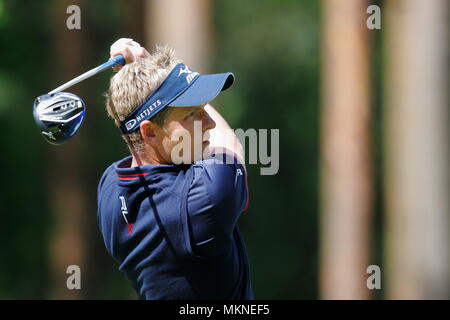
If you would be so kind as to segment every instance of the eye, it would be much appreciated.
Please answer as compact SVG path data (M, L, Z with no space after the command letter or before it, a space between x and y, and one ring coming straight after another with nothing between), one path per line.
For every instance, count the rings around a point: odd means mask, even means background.
M187 114L184 119L186 119L197 114L197 113L201 111L197 109L196 109L192 111Z
M195 113L195 111L193 111L189 113L185 116L184 120L185 119L186 119L194 115Z

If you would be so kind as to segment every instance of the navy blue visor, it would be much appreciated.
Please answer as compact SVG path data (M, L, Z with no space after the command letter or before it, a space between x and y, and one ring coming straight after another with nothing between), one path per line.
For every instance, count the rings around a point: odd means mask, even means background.
M139 129L140 124L144 121L152 118L166 106L177 107L185 107L202 105L212 100L222 91L230 87L234 81L234 75L231 73L211 74L203 75L191 70L185 65L180 63L176 65L159 87L155 90L131 113L121 122L120 129L123 134L131 133Z

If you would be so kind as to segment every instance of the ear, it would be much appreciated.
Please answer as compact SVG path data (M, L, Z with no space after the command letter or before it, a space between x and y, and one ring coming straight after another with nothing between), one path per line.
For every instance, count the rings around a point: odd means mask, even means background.
M143 138L144 142L150 144L148 145L154 146L158 145L159 141L157 133L158 127L157 125L149 120L144 120L140 125L140 131L141 135Z

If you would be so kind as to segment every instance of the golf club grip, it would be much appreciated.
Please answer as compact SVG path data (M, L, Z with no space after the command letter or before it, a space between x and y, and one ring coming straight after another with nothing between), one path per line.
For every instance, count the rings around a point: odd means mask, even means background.
M111 67L118 65L125 65L125 59L123 55L119 54L120 55L117 55L108 60L107 64L108 63L110 62L112 63Z
M117 55L110 59L106 62L92 69L73 79L51 91L47 94L51 94L62 91L78 83L99 73L105 70L115 66L118 65L124 65L125 63L125 59L123 55Z

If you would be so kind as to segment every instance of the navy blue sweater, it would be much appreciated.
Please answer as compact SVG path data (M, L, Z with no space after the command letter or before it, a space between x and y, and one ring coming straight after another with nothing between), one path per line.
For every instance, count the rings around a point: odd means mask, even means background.
M246 173L242 165L234 161L225 161L225 155L197 162L192 165L148 165L130 168L131 156L116 162L106 169L99 183L98 192L98 223L107 250L120 264L119 269L124 272L141 299L253 299L247 255L243 239L236 224L241 212L245 211L248 204L248 194Z

